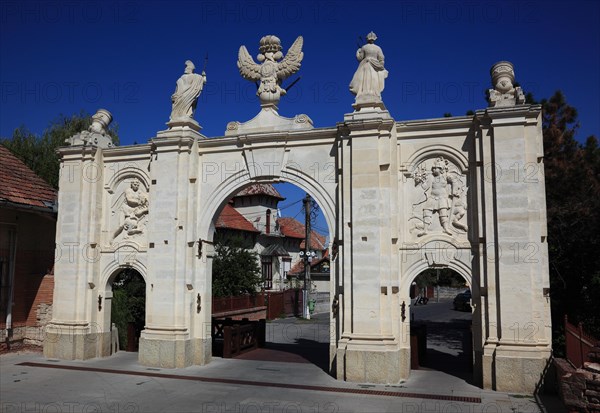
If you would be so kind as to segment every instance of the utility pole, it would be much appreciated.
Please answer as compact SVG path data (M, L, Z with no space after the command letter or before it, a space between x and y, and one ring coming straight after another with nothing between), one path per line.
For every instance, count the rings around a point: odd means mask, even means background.
M310 249L311 219L310 215L311 209L311 197L307 193L304 199L305 223L305 240L304 263L304 273L303 296L303 318L309 318L310 316L308 305L308 288L310 281Z

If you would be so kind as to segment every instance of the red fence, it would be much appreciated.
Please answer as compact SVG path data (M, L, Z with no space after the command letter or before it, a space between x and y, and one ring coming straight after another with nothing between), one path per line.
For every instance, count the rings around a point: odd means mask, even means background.
M258 307L265 306L265 297L263 292L259 294L228 297L212 297L212 313L215 314Z
M568 361L578 368L581 368L586 361L590 361L588 355L594 346L599 340L587 334L583 330L583 326L581 322L576 326L570 323L566 315L565 316L564 320L565 326L565 335L566 357Z
M267 318L270 320L285 316L299 316L302 312L302 290L298 289L289 289L279 292L267 292Z
M282 291L270 291L254 294L256 295L246 295L230 297L212 297L212 314L220 314L240 310L244 310L259 307L267 306L267 319L272 320L284 316L298 316L302 314L302 289L289 289Z

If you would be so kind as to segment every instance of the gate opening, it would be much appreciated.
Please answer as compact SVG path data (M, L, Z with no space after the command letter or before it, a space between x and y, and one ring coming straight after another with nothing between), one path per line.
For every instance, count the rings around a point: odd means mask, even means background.
M230 197L213 219L214 228L212 270L212 330L213 356L259 360L313 363L329 371L329 300L331 277L331 262L329 252L329 233L327 225L318 205L309 195L293 185L262 183L244 187Z
M141 274L133 268L127 268L120 271L116 276L112 282L111 318L111 330L117 329L118 333L118 348L123 351L136 352L139 350L139 340L141 332L145 326L146 283Z
M462 276L448 268L426 269L416 277L411 286L411 369L436 370L461 378L468 382L473 384L473 361L472 312L472 300L470 287Z

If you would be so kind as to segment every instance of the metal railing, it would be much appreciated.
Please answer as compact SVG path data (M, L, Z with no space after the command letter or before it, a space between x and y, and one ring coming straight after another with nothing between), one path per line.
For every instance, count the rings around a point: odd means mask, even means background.
M580 321L577 326L569 322L566 314L564 318L565 336L566 358L571 364L577 368L582 368L585 362L590 361L588 355L599 340L584 332L583 325Z

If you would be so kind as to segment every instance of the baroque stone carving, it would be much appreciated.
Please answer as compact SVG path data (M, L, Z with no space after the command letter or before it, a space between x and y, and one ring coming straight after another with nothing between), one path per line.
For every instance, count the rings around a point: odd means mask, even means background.
M371 31L367 36L367 43L358 49L356 53L357 60L360 62L350 84L350 90L356 97L355 104L362 106L370 106L367 104L375 104L372 106L378 106L382 102L381 97L381 93L384 89L384 82L388 75L388 71L384 67L384 55L381 48L373 43L378 37Z
M172 103L172 111L170 116L170 120L167 124L170 128L177 126L189 126L196 130L200 129L199 125L193 118L198 99L206 82L206 75L203 70L201 75L194 73L195 67L192 61L188 60L185 63L186 66L183 75L176 81L176 89L171 97Z
M120 240L124 240L140 234L144 233L148 212L148 198L147 193L144 187L140 185L139 179L133 178L129 186L118 199L123 198L119 209L119 222L117 227L113 234L113 242Z
M501 107L514 106L518 104L523 104L525 101L524 93L520 87L514 87L515 77L514 71L512 63L504 60L493 65L490 72L494 89L489 89L489 103L491 107Z
M262 108L270 107L276 109L281 97L286 94L286 89L281 87L281 82L299 70L303 56L302 48L303 44L303 40L302 35L298 37L293 44L284 58L281 43L279 37L272 35L268 35L261 38L260 43L259 52L257 59L261 64L256 64L243 44L239 50L237 63L241 76L246 79L253 82L260 82L257 92Z
M411 231L416 233L419 238L429 233L433 223L433 215L437 213L441 232L451 236L455 235L451 227L465 233L469 228L464 221L467 210L465 178L459 171L459 169L443 157L439 157L432 161L425 160L416 167L411 176L414 180L414 185L418 190L418 194L412 205L412 214L409 219L413 224ZM429 171L426 166L432 162Z
M83 145L81 146L89 145L104 148L109 148L113 147L112 139L108 132L108 127L112 120L112 115L107 109L99 109L92 117L92 124L89 126L88 131L83 131L67 139L64 141L72 146Z

